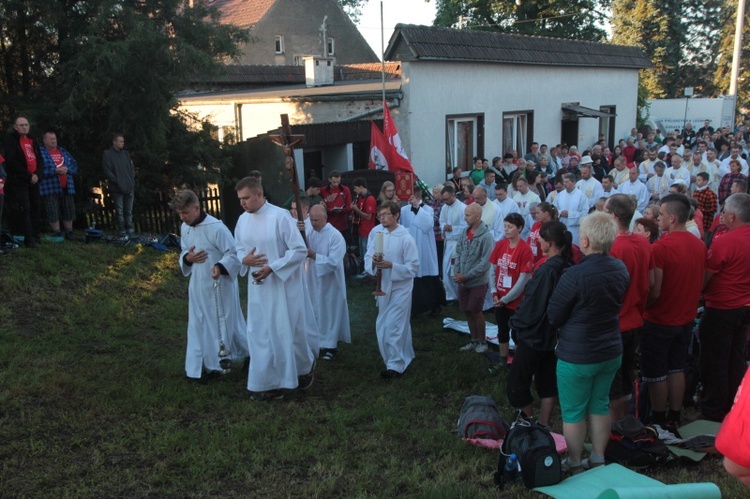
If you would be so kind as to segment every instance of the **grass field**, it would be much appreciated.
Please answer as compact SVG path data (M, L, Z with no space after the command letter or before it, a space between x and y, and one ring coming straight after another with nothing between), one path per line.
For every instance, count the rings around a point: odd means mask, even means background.
M312 389L272 403L250 401L238 368L222 380L204 384L186 383L183 370L187 304L187 281L178 271L176 255L147 248L64 242L43 244L38 250L20 249L0 257L0 496L61 497L219 496L267 497L522 497L535 495L519 487L498 491L491 480L498 455L462 443L454 431L462 399L469 394L489 394L500 404L507 419L512 415L504 394L504 378L486 375L487 360L476 354L456 351L467 340L459 335L442 331L440 319L424 317L412 320L416 358L404 378L387 382L379 378L381 363L374 332L375 310L370 287L352 283L349 292L353 343L342 347L335 362L319 364ZM748 491L724 471L718 458L709 458L697 466L675 465L650 475L667 483L714 481L726 497L743 497ZM448 307L443 316L459 317L458 310Z

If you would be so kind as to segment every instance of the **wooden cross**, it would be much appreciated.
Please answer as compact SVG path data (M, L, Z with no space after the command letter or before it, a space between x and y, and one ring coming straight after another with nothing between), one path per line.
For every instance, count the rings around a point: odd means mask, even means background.
M300 201L300 188L294 155L294 146L304 143L305 135L292 135L288 115L282 113L281 118L282 125L280 134L269 134L269 138L277 145L281 146L285 157L285 167L294 197L297 209L297 217L298 221L303 222L302 226L304 226L303 210ZM304 228L300 232L307 246L307 243Z

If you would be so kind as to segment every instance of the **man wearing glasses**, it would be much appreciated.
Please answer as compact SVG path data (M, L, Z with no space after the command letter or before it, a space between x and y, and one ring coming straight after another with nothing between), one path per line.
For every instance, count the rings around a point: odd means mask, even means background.
M377 209L379 224L370 232L365 260L365 271L374 276L379 269L382 275L381 288L385 295L377 297L378 315L376 321L376 332L381 355L386 367L380 374L383 379L400 378L415 356L412 341L410 317L414 279L419 267L419 261L416 243L408 230L399 224L400 208L396 202L386 201Z

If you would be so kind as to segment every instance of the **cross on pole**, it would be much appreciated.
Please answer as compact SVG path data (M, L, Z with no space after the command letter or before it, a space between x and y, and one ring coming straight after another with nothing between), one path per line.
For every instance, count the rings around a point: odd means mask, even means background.
M280 134L269 134L269 138L277 145L281 146L285 157L285 167L294 197L297 209L297 220L304 223L302 207L300 203L300 189L294 154L294 146L304 143L305 135L292 135L288 115L282 113L281 118L282 125ZM305 232L303 227L301 234L307 246L307 242Z

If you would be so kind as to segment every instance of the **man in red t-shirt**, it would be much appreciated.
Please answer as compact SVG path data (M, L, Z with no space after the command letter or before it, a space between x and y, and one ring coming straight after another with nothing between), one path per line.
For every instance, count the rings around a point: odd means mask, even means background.
M721 421L730 409L732 401L746 369L744 354L750 320L750 253L747 249L750 244L750 194L738 193L728 197L723 209L723 220L729 231L714 241L708 253L705 272L705 284L703 292L705 307L699 330L701 345L700 367L704 389L701 405L703 419Z
M716 449L724 455L724 466L727 471L750 488L750 427L747 423L750 418L750 368L744 378L735 398L734 405L722 424L716 439Z
M369 233L374 228L376 221L377 200L368 190L366 178L359 177L354 180L354 192L357 197L356 202L351 203L352 217L352 224L357 230L360 258L364 264L364 256L366 252ZM364 271L357 277L362 278L366 277L367 273Z
M337 171L333 171L328 175L329 185L321 187L320 194L325 203L328 214L328 222L335 228L340 231L346 240L349 241L348 226L348 215L351 211L352 197L349 188L341 184L341 174Z
M702 286L706 251L704 244L685 229L691 207L688 198L680 194L670 194L662 199L658 224L665 235L652 245L655 268L653 285L650 289L644 316L645 321L639 339L639 361L644 380L648 382L652 409L650 420L652 424L679 426L685 388L684 371L687 367L688 353Z
M649 288L653 283L655 266L651 246L647 239L630 232L629 228L636 207L631 197L624 194L614 194L607 201L604 208L606 212L611 214L618 225L618 234L610 251L610 255L623 261L630 277L630 284L623 298L623 304L619 315L623 346L622 363L613 380L610 392L610 410L613 422L626 415L628 401L632 395L632 383L636 374L636 350L639 330L643 324L643 320Z
M6 157L5 167L8 175L7 181L8 193L15 199L19 206L23 223L24 243L27 248L37 247L39 240L38 220L41 208L41 199L39 193L39 174L41 170L42 162L38 145L29 135L30 129L29 121L24 116L19 116L14 123L14 131L6 137L4 150Z

